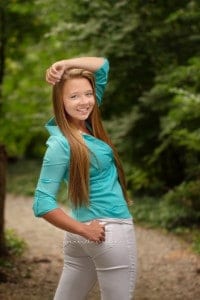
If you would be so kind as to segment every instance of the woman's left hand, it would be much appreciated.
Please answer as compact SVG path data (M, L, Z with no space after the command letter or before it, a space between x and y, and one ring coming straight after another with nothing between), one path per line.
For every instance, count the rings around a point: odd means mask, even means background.
M65 62L63 61L59 61L55 63L51 65L51 67L47 69L46 74L46 81L51 84L54 85L58 82L59 82L65 70Z

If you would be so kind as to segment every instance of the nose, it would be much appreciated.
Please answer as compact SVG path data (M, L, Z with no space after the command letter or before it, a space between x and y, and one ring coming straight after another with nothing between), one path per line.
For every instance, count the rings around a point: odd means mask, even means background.
M81 95L80 99L80 103L83 104L88 104L89 102L89 100L87 96L83 95Z

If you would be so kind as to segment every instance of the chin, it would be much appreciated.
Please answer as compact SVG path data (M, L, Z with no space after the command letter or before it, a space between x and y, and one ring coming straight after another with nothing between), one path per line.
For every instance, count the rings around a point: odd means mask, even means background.
M77 119L81 120L85 120L88 119L89 115L88 113L87 115L81 116L80 115Z

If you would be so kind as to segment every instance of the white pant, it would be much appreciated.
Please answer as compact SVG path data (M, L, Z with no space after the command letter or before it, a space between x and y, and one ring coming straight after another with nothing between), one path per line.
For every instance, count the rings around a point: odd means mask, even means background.
M98 278L102 300L125 300L132 299L136 278L136 247L134 230L132 220L128 219L128 220L101 219L100 221L105 225L105 242L99 244L89 241L78 235L66 232L64 242L64 267L57 290L55 295L54 300L85 300L89 292Z

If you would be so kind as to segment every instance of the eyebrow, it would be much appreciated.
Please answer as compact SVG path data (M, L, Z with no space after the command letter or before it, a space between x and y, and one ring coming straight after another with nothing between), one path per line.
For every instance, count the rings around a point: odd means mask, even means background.
M89 90L84 91L84 93L87 92L93 92L93 89L89 89ZM81 93L78 91L74 91L69 94L72 94Z

